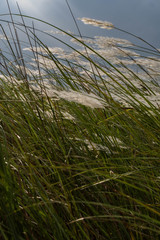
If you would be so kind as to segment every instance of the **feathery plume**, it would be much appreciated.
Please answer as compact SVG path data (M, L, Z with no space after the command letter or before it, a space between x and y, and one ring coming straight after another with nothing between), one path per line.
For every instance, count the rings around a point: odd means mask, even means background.
M88 18L79 18L79 20L80 20L85 24L87 24L99 27L105 29L112 29L116 27L111 23L106 21L99 20Z

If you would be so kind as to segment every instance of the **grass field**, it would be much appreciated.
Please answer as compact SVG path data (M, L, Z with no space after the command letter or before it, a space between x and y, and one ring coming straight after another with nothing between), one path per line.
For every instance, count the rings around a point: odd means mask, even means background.
M24 16L20 13L16 16L10 13L11 20L5 20L8 25L7 29L1 25L1 40L6 47L0 53L0 178L0 189L1 193L0 204L0 239L31 240L59 240L63 239L76 240L86 239L91 240L158 240L160 236L160 114L160 89L159 85L160 75L160 51L150 44L132 34L133 38L140 41L139 45L132 43L127 40L99 36L94 38L79 36L61 30L49 23L44 23L59 35L49 32L45 33L47 37L58 40L64 47L49 47L38 37L39 31L34 26L30 27L25 24L26 19L42 22L33 18ZM83 18L82 22L107 29L116 27L111 23ZM63 35L71 39L70 43L63 40ZM18 36L24 34L23 42ZM17 19L21 18L21 24Z

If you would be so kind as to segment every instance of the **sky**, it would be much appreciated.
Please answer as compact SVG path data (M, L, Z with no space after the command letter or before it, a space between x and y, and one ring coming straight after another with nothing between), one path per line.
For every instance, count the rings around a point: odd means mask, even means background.
M159 12L160 8L160 0L68 0L68 2L76 19L82 34L87 36L102 35L108 36L119 37L127 39L130 37L120 33L115 30L108 31L91 26L85 25L78 20L78 18L87 17L111 22L117 27L133 33L144 39L154 45L155 47L160 48L160 16ZM16 5L17 1L21 9L22 13L42 19L51 23L61 28L77 33L77 30L70 12L65 0L9 0L10 5L12 12L17 13L18 11ZM0 0L0 14L8 13L7 7L6 0ZM47 30L45 25L40 28ZM0 15L0 19L2 18Z

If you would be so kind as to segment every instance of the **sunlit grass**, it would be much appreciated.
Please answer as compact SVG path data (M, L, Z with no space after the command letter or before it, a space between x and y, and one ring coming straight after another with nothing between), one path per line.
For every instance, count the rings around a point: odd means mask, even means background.
M159 51L149 44L145 46L136 45L124 39L116 39L104 37L86 38L77 37L46 22L46 27L58 30L72 39L70 44L59 36L46 32L47 36L58 40L64 44L64 49L49 47L38 37L39 30L25 25L24 19L36 19L19 14L23 23L5 21L9 24L10 33L1 25L5 50L1 51L0 88L0 169L1 174L0 183L1 192L0 209L0 230L2 239L86 239L90 240L121 239L159 239L160 231L160 196L159 191L160 177L159 173L160 139L160 120L159 107L160 101L159 76ZM26 41L21 41L18 35L23 32ZM73 44L78 43L78 47Z

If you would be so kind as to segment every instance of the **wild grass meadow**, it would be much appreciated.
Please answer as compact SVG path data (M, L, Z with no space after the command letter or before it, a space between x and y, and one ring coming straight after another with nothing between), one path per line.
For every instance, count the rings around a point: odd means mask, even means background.
M79 35L63 30L49 23L21 14L20 8L18 14L13 14L9 7L8 19L1 15L0 36L3 47L0 51L0 189L1 193L0 204L0 239L9 240L95 240L160 240L160 92L160 50L139 37L118 28L109 22L86 18L75 20L102 28L106 31L106 36L98 36L92 37ZM107 32L113 29L124 33L124 39L107 37ZM57 47L47 45L41 39L40 34L60 43ZM46 25L45 33L36 28L36 21ZM132 42L125 39L127 33L133 38ZM34 22L30 26L26 24L27 19Z

